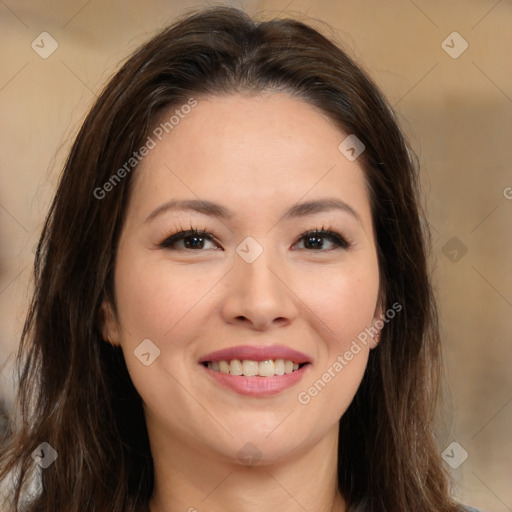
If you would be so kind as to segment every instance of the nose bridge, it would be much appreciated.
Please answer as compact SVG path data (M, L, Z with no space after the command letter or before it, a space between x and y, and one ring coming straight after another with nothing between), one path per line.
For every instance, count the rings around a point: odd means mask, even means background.
M271 291L271 288L279 288L280 281L276 276L281 266L271 254L269 250L264 250L253 262L249 263L240 258L241 261L237 262L240 273L247 284L247 286L256 290L259 289ZM278 292L277 289L272 291Z
M243 252L236 255L234 266L230 278L229 295L226 302L225 312L230 320L243 317L256 325L267 325L276 319L292 319L295 315L295 308L292 293L286 285L285 266L284 262L280 262L278 255L263 247L259 254L254 258L245 258ZM243 248L248 248L241 244ZM249 253L251 249L249 245Z
M242 255L237 256L237 260L235 264L235 271L236 277L241 279L243 284L242 288L248 292L260 294L263 293L269 295L280 296L284 290L281 289L283 285L281 281L277 276L284 272L283 265L279 263L278 259L269 248L265 248L261 247L261 249L254 259L247 259ZM250 248L251 252L254 249Z

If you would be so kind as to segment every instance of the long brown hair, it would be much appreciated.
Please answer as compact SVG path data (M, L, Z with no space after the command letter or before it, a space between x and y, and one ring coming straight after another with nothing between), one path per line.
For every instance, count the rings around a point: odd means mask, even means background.
M10 509L30 512L83 511L139 512L146 509L153 489L153 467L141 400L130 379L120 348L103 342L97 318L104 298L115 308L113 269L118 241L134 171L124 173L107 194L97 193L143 144L163 112L202 95L224 95L236 92L285 91L317 107L347 134L354 134L366 147L359 160L364 169L371 200L385 309L398 302L403 310L383 328L380 345L372 351L364 379L350 407L340 420L338 467L339 488L353 512L453 512L459 509L449 496L449 485L433 435L440 369L440 349L436 311L427 268L427 231L423 225L418 190L418 168L398 127L392 109L370 79L340 47L301 21L286 19L256 22L240 10L219 6L193 13L171 25L136 51L109 82L85 120L71 150L39 242L34 267L35 291L25 324L17 359L19 385L16 420L12 435L4 441L0 461L0 480L14 474ZM56 463L40 471L31 454L45 441L59 454ZM40 482L40 488L29 494L30 481Z

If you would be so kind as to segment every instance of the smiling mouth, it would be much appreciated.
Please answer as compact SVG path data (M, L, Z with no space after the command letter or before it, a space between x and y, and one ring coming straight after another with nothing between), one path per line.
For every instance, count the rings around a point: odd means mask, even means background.
M231 360L209 361L202 362L203 366L213 371L236 376L255 377L271 377L284 375L293 373L309 363L299 363L283 359L270 359L262 361L233 359Z

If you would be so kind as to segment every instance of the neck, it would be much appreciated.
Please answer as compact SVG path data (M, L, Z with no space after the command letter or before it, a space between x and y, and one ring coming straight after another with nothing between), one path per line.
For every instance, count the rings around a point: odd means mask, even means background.
M337 488L337 460L338 424L326 436L314 445L278 462L269 462L247 465L185 443L175 443L153 431L151 435L155 480L154 492L150 502L150 512L199 512L204 509L210 512L262 512L274 509L284 512L301 512L305 510L319 512L346 512L346 505Z

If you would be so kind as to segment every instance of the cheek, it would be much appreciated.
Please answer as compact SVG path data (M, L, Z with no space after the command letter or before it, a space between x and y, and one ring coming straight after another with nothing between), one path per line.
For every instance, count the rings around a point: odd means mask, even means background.
M328 270L316 274L314 278L302 282L302 294L309 297L308 306L318 321L321 331L326 352L310 377L303 385L297 396L297 400L306 413L312 417L321 417L325 425L334 424L344 413L350 404L359 386L365 371L370 351L367 344L361 339L369 339L365 331L371 324L376 309L379 287L379 276L377 260L370 255L337 271Z
M366 261L359 261L336 269L330 268L319 269L316 273L302 273L301 278L297 283L298 289L298 294L307 305L313 317L316 317L326 339L330 341L330 349L341 350L370 325L376 309L379 287L379 276L377 262L370 258L365 258Z
M181 417L183 425L188 424L186 418L202 418L204 413L182 388L191 379L190 369L185 367L188 355L190 339L199 336L204 324L196 319L209 313L204 308L208 301L203 300L217 280L213 273L171 269L168 261L155 259L149 263L150 259L141 255L131 257L129 251L125 251L116 263L116 295L119 317L120 339L125 360L131 379L147 407L164 422L169 409L169 403L177 404L173 415L175 427ZM142 341L149 339L160 351L152 363L146 365L135 356ZM150 344L149 349L151 359L153 348Z
M204 270L181 268L171 268L170 263L164 259L152 260L142 257L130 259L127 257L118 259L116 271L116 296L120 318L120 322L125 331L123 336L127 336L132 340L148 338L162 341L173 337L171 333L179 329L180 325L199 304L212 288L213 284L217 281L215 273Z
M374 268L366 266L364 271L358 271L354 265L349 272L329 272L326 276L318 275L308 283L303 281L303 296L309 295L308 307L317 321L317 330L322 338L319 362L313 369L309 378L305 380L298 393L297 400L304 413L313 418L322 418L322 424L327 427L338 421L350 405L364 375L370 352L368 343L360 340L370 340L365 331L371 324L375 311L378 294L378 271Z

